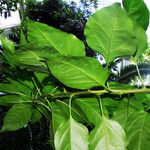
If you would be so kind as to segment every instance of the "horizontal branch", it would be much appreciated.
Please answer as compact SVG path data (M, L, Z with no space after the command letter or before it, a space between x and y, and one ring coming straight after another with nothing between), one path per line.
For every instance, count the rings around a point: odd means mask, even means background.
M43 95L41 98L45 97L50 98L55 98L53 99L60 98L66 98L72 96L76 96L91 95L101 95L105 94L116 95L122 95L136 93L150 93L150 89L148 88L145 88L141 89L132 89L128 90L130 89L124 90L113 89L105 90L89 90L85 91L73 92L65 92L57 94L53 94Z

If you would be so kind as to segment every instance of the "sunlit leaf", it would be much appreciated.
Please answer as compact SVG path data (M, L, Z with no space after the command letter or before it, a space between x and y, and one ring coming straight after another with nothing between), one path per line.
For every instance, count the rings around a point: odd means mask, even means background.
M126 148L126 142L125 133L120 124L115 121L111 120L106 119L108 118L103 117L101 123L102 124L97 125L95 129L90 133L90 145L89 150L125 150Z
M69 120L66 121L60 125L56 132L54 141L56 150L75 150L79 149L84 150L88 150L88 138L89 134L87 128L83 125L77 122L71 117L70 116Z
M47 62L52 74L59 80L64 84L72 88L83 89L87 89L98 86L104 86L108 76L108 70L103 68L102 66L96 59L87 57L68 57L57 55L55 57L54 56L50 59Z
M86 24L85 31L86 39L88 44L93 50L98 52L102 54L104 57L107 63L108 64L118 57L127 56L132 56L135 52L137 47L137 43L136 39L133 34L133 22L131 19L126 13L119 5L120 4L114 4L110 6L102 9L98 11L93 15L90 17Z
M84 45L78 38L71 34L69 34L54 28L42 23L36 22L30 21L32 20L27 20L27 26L28 30L27 34L28 40L30 44L33 44L39 47L47 46L47 45L51 47L60 53L63 54L75 56L84 56L85 54L85 47Z

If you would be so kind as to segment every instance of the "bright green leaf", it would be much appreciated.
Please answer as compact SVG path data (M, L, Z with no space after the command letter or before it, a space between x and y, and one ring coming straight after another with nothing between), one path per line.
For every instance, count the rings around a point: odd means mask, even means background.
M125 133L120 124L115 121L111 120L106 119L108 118L103 117L100 125L96 125L98 126L90 133L90 145L89 150L125 150L126 148L126 142Z
M60 126L59 127L56 132L54 141L56 150L88 150L88 138L89 134L87 128L83 125L77 122L76 122L71 116L70 119L65 122Z
M29 43L32 44L36 45L38 47L49 46L51 47L60 53L63 54L74 56L84 56L85 54L85 47L83 43L77 38L74 35L70 34L64 32L54 28L42 23L36 22L30 21L32 20L27 20L27 24L28 30L27 35Z
M134 20L141 26L146 30L149 24L149 11L145 3L144 4L144 0L123 0L123 5L124 7L127 11L130 17Z
M27 104L15 104L17 105L13 105L6 114L4 118L4 121L3 126L1 131L3 132L6 131L14 131L24 127L30 120L32 114L32 110L31 105Z
M108 77L108 70L103 68L102 66L96 59L87 57L68 57L57 55L54 58L54 56L50 59L47 62L52 74L59 80L64 84L69 87L73 88L82 89L87 89L98 86L105 86L105 83Z
M133 35L133 22L123 9L118 5L120 4L114 4L110 6L102 9L98 11L93 15L90 17L86 24L85 32L86 38L88 44L93 50L98 52L102 54L104 57L107 63L108 64L118 57L129 56L131 56L135 53L137 46L136 38Z

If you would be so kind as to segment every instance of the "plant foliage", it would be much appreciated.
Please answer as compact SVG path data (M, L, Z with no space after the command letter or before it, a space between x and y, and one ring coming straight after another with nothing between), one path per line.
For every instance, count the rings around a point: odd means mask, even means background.
M126 57L133 59L138 73L139 79L143 82L138 66L139 57L147 48L147 40L145 30L139 25L139 22L128 15L128 12L117 3L98 11L90 17L86 24L84 32L88 46L102 55L106 61L106 65L100 64L96 58L87 57L85 53L85 45L75 36L49 26L45 24L27 19L22 23L22 28L26 30L26 34L21 33L21 38L20 45L16 48L12 42L3 37L0 37L3 47L3 59L10 70L7 74L5 83L0 83L0 90L3 94L0 97L0 104L10 108L4 117L3 126L0 132L14 131L24 127L28 124L40 121L42 116L48 119L50 123L50 143L54 150L73 150L77 149L88 150L123 150L127 149L132 150L134 149L143 150L150 148L149 139L148 135L150 131L148 123L150 118L149 110L150 108L150 89L143 86L139 89L128 84L124 85L116 82L110 82L109 79L111 70L110 68L114 63L115 59ZM135 8L137 9L140 4L136 3ZM143 4L143 9L147 10L146 5Z

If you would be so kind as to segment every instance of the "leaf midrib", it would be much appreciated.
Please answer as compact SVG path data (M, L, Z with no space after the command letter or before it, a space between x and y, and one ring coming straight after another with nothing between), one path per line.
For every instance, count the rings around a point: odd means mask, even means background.
M96 79L91 77L90 75L85 72L80 68L77 66L73 64L62 61L61 61L54 59L52 60L59 63L63 63L70 66L74 67L81 72L87 76L93 81L97 83L96 84L103 86L100 84L102 83L99 83ZM90 67L90 66L89 65L89 67Z

